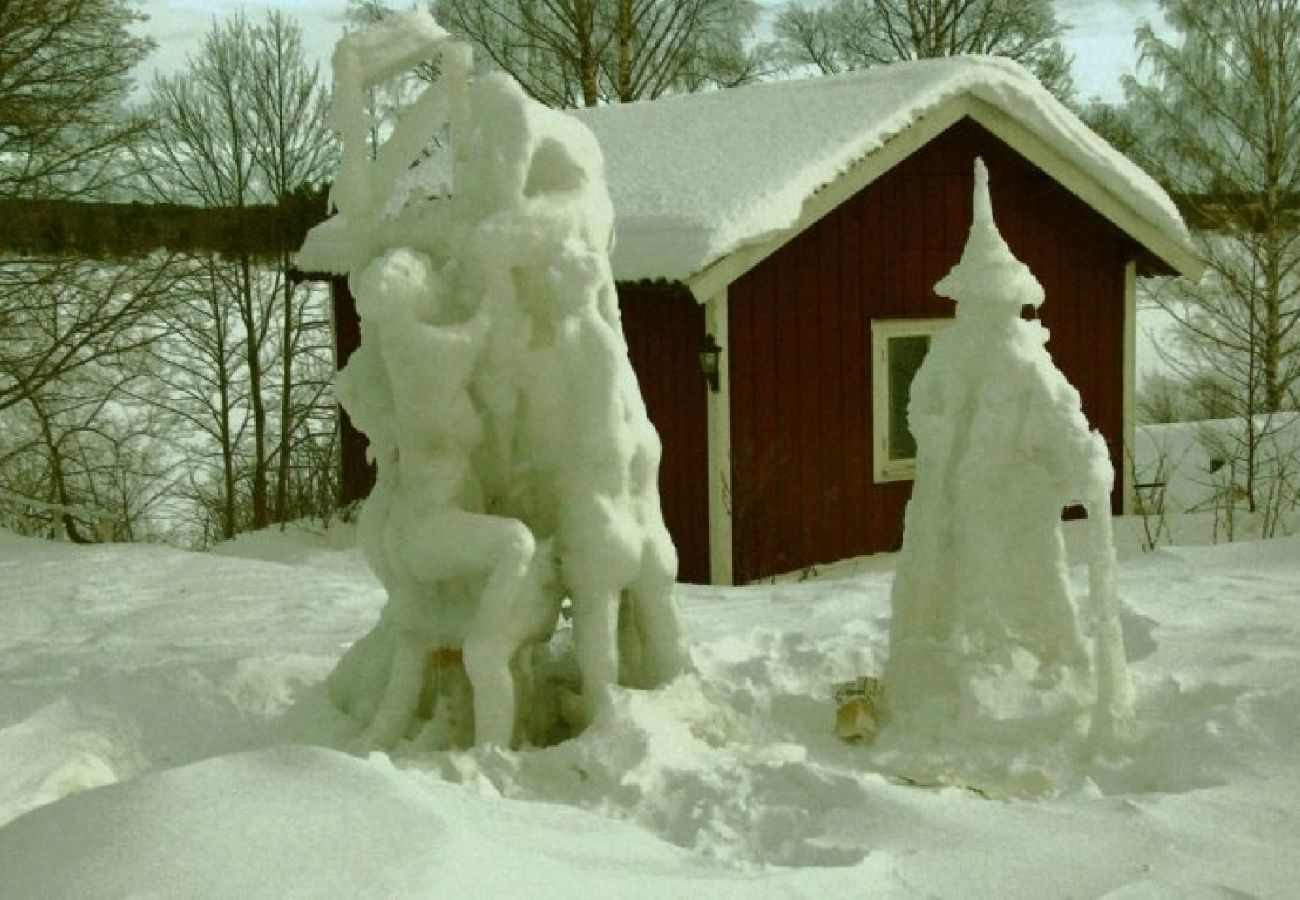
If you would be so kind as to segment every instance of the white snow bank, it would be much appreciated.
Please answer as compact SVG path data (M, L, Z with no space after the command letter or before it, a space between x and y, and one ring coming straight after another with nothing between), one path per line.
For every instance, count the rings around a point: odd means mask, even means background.
M699 882L703 867L684 853L630 826L602 822L578 812L501 799L484 799L419 774L398 771L380 754L364 760L324 749L287 746L213 759L82 794L29 816L0 831L0 866L7 898L62 898L181 897L192 898L383 897L520 897L520 885L532 885L530 897L657 896ZM558 832L567 837L562 849L552 835Z
M22 721L0 726L0 771L6 774L0 786L0 823L80 791L113 783L144 768L137 749L139 735L123 734L124 726L111 713L79 708L64 695L39 709Z
M356 637L357 624L376 617L384 594L354 550L334 552L338 565L321 564L326 552L299 532L267 531L240 544L259 544L265 557L303 558L310 566L240 559L150 545L68 545L17 536L0 528L0 685L0 773L0 823L65 794L153 769L285 738L281 716L330 670L341 650Z
M610 191L616 213L616 243L611 262L618 280L650 278L684 279L737 248L791 226L812 194L950 99L967 94L985 102L1022 125L1099 184L1106 186L1121 204L1193 253L1190 237L1172 201L1156 182L1083 124L1017 63L998 57L968 56L899 63L841 75L786 81L575 111L575 115L595 133L606 161Z
M1243 508L1246 477L1247 436L1244 418L1144 425L1136 429L1134 481L1145 486L1139 490L1140 499L1153 509L1161 504L1170 513L1194 512L1221 509L1230 503ZM1293 507L1294 499L1300 492L1300 413L1280 413L1256 418L1257 464L1257 500L1264 505L1275 491L1280 491L1284 511Z

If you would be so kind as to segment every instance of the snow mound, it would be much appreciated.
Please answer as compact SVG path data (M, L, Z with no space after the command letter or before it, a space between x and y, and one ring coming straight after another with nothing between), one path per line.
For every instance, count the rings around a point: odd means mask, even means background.
M216 758L81 794L28 815L0 831L0 863L6 898L67 898L174 897L209 898L518 896L518 885L534 884L532 896L662 896L676 877L698 867L682 853L634 829L593 819L578 813L505 800L486 802L456 787L397 770L379 753L364 760L324 749L289 746ZM562 854L539 820L567 835ZM599 844L581 840L600 831Z
M756 715L736 713L746 698L692 676L685 676L656 692L617 691L614 716L596 724L574 740L526 754L474 751L410 760L417 767L432 765L444 779L473 786L486 794L535 799L581 807L611 818L633 822L670 844L688 849L701 857L736 866L840 867L860 864L870 849L854 841L842 842L836 833L837 817L852 818L880 805L872 794L885 784L879 777L840 770L811 758L807 746L783 740ZM825 716L823 705L808 703L802 712Z
M1284 412L1255 418L1255 435L1247 435L1245 419L1204 420L1195 422L1148 424L1136 429L1135 482L1144 486L1140 497L1154 516L1162 509L1168 513L1217 511L1222 519L1229 519L1227 507L1239 507L1238 517L1246 521L1247 449L1255 442L1255 492L1260 506L1277 505L1284 514L1292 510L1286 498L1294 495L1294 465L1300 454L1300 414Z
M306 519L272 526L260 530L242 533L229 540L216 544L207 550L211 555L301 566L310 566L316 570L331 569L359 575L365 570L353 552L356 544L355 522L339 519L327 521Z
M0 771L6 774L0 785L0 825L31 810L84 790L112 783L142 770L145 765L139 746L139 734L122 733L129 728L114 719L110 712L93 710L64 696L38 709L24 720L0 727Z

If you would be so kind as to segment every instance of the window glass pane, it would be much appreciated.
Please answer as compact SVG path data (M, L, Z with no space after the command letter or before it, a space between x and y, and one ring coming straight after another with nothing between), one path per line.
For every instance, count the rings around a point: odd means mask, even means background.
M913 459L916 455L916 444L907 426L907 408L911 383L930 346L930 335L908 335L889 338L887 345L889 405L889 456L891 460Z

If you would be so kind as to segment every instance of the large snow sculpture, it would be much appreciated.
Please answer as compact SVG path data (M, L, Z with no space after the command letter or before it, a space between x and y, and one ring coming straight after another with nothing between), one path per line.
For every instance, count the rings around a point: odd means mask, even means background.
M1040 306L1044 291L1027 267L1013 256L993 221L984 164L977 160L973 225L960 262L934 289L957 302L954 324L937 335L912 385L908 416L917 447L917 471L892 598L893 616L884 688L885 722L880 743L905 771L930 780L990 784L1009 780L1023 788L1048 779L1063 755L1078 755L1089 740L1104 742L1132 713L1114 584L1109 502L1114 473L1102 438L1087 426L1077 393L1054 365L1044 345L1048 336L1041 324L1020 318L1024 305ZM1070 591L1060 519L1063 507L1083 502L1093 529L1091 623L1081 623ZM1093 633L1095 652L1084 637Z
M342 39L335 54L335 124L343 137L343 158L332 196L339 214L310 234L298 261L304 267L348 269L362 324L362 343L339 378L338 397L369 441L379 478L358 523L360 546L390 595L377 627L347 652L329 681L334 700L363 724L365 746L390 746L406 737L430 747L477 743L505 745L527 737L529 647L552 636L565 596L572 602L576 651L587 717L608 711L610 685L656 686L679 674L687 661L671 596L677 557L662 520L657 484L660 449L628 360L607 256L613 218L596 141L578 122L530 101L512 80L497 74L469 80L469 54L423 13L411 13ZM363 107L369 87L435 55L441 77L402 113L390 138L371 158Z

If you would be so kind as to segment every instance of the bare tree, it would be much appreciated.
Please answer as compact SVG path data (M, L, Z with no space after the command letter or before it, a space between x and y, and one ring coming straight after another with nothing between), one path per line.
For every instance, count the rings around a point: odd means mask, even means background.
M187 474L189 498L212 519L211 525L203 525L203 537L215 540L232 538L245 525L239 487L243 474L240 455L248 420L240 414L246 403L247 382L242 376L243 347L238 318L229 305L216 269L222 264L212 258L197 261L189 282L178 290L173 315L174 328L163 339L150 345L146 360L147 383L155 387L147 396L137 395L138 400L166 413L179 423L174 447L177 457L190 461Z
M615 0L614 34L616 51L612 68L607 59L602 61L604 83L612 85L612 98L622 102L654 98L675 90L699 90L710 86L729 87L757 79L769 68L765 48L751 46L759 11L756 4L745 2L657 2L653 0Z
M157 76L152 87L150 113L154 121L146 142L140 149L142 173L153 195L171 202L189 202L242 209L256 201L256 185L247 106L253 79L244 50L251 45L251 27L241 12L222 23L214 23L185 72L170 76ZM267 417L263 384L263 348L271 314L270 304L255 291L252 260L245 254L229 265L210 263L207 273L228 289L242 323L245 373L253 434L253 476L251 484L254 528L269 523L267 495ZM222 451L234 455L233 447Z
M129 266L112 266L64 258L7 260L0 264L0 413L37 396L84 368L104 365L156 340L162 325L159 317L167 307L179 273L172 258L164 256Z
M95 418L74 425L65 455L72 463L85 504L100 512L94 525L97 540L174 540L184 537L183 523L189 520L178 508L174 498L183 473L179 458L170 451L177 423L161 408L147 404L134 404L123 398L95 411Z
M109 370L81 374L56 388L28 398L29 424L33 439L23 451L28 458L18 465L7 459L0 489L14 505L44 510L50 535L82 543L116 539L135 540L159 536L165 528L155 515L165 501L174 480L166 465L163 425L153 409L124 405L121 372Z
M438 19L472 43L492 64L514 77L532 97L549 106L563 108L656 98L672 91L697 89L707 85L729 86L754 79L763 72L762 49L751 45L759 7L751 0L438 0L432 6Z
M42 512L53 532L83 539L93 535L94 516L83 515L90 485L85 473L86 448L106 433L110 405L129 376L123 362L160 333L176 268L170 258L156 257L131 266L109 265L65 257L0 259L0 490L7 513ZM153 45L129 30L141 18L129 0L3 0L0 4L0 198L102 197L112 191L123 171L122 152L141 132L142 122L121 109L131 87L130 73Z
M1140 155L1140 146L1143 141L1144 123L1138 120L1133 111L1127 103L1112 103L1094 97L1082 104L1076 105L1075 110L1080 117L1090 128L1123 154L1136 158Z
M1199 286L1175 281L1152 292L1156 301L1179 325L1182 340L1170 359L1176 370L1242 423L1233 460L1241 478L1240 495L1252 513L1260 506L1261 464L1277 455L1263 452L1284 419L1276 414L1300 403L1300 158L1294 151L1300 144L1300 0L1222 0L1214 5L1187 0L1162 0L1161 8L1180 37L1172 42L1161 39L1149 24L1138 31L1138 43L1150 77L1125 83L1133 115L1144 123L1132 152L1181 199L1191 219L1206 228L1200 247L1210 270Z
M274 10L259 24L253 24L241 13L213 25L185 72L155 79L150 109L155 123L138 153L142 176L152 194L162 199L244 210L253 204L277 203L300 189L321 183L334 162L334 143L326 122L318 69L305 64L299 27ZM247 525L256 529L287 515L294 428L302 422L294 406L295 361L304 350L304 339L322 340L318 306L311 309L317 318L303 317L289 274L291 262L286 253L270 277L246 254L229 262L213 259L203 268L217 290L234 305L239 335L223 331L221 348L199 357L218 367L212 371L218 382L234 378L226 352L236 346L243 352L237 374L246 386L235 396L225 384L228 403L206 409L218 422L213 436L222 442L223 535L242 525L234 517L237 446L226 442L247 442L247 483L251 517ZM247 410L247 435L231 419L240 410ZM215 295L205 290L204 304Z
M129 27L142 18L125 0L5 0L0 3L0 196L46 196L88 192L108 188L114 159L120 148L140 131L141 122L123 115L120 105L130 91L130 73L150 49L151 41L132 34Z
M264 24L251 30L251 53L247 60L251 70L249 127L252 133L251 153L257 173L265 180L265 192L278 201L303 187L321 184L332 170L335 158L334 141L326 125L326 97L320 86L318 66L307 67L302 49L301 30L280 12L270 10ZM280 258L280 394L274 519L285 522L289 513L289 484L294 433L302 421L296 419L293 401L294 365L309 337L319 338L323 332L300 314L304 308L295 305L292 260L287 252Z
M1216 320L1232 315L1258 352L1258 409L1274 411L1283 405L1298 373L1294 332L1300 315L1300 161L1293 149L1300 144L1300 0L1228 0L1213 4L1163 0L1162 9L1183 38L1178 44L1162 41L1148 24L1138 32L1139 47L1154 76L1142 83L1130 78L1125 85L1136 114L1150 122L1151 140L1137 150L1143 161L1190 206L1191 215L1220 235L1203 248L1221 283L1215 299L1232 298L1246 310L1214 314Z
M1070 99L1074 90L1070 70L1070 58L1059 41L1065 29L1057 20L1052 0L831 0L825 3L792 2L779 13L774 28L781 53L791 67L811 66L826 75L895 61L952 56L962 54L991 54L1009 57L1029 68L1049 90L1062 99Z
M117 468L148 436L140 429L149 417L121 405L142 373L137 360L166 332L178 270L175 258L161 255L127 265L64 259L7 261L0 274L0 307L4 312L0 341L0 492L7 496L6 509L36 505L50 513L53 531L79 540L94 536L97 520L104 516L123 525L124 534L140 528L156 500L144 455L135 460L146 465ZM110 482L117 487L111 495L101 494ZM123 452L104 452L113 445Z

